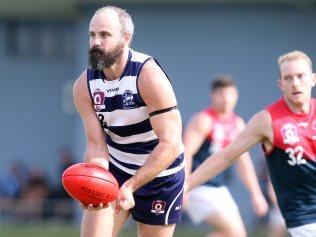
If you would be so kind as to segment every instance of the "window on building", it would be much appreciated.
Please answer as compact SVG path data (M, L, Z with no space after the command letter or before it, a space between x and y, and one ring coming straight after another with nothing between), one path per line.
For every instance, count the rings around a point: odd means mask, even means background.
M44 22L38 21L34 22L16 21L12 21L7 23L7 54L13 57L26 58L53 59L57 59L61 57L64 59L69 59L73 57L75 46L73 42L76 42L73 38L75 34L75 28L71 22Z

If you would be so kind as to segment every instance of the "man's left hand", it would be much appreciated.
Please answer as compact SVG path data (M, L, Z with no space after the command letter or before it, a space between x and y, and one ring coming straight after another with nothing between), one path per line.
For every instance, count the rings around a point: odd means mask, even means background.
M268 204L266 200L263 195L258 194L251 197L251 200L255 214L259 217L262 217L267 214L268 210Z

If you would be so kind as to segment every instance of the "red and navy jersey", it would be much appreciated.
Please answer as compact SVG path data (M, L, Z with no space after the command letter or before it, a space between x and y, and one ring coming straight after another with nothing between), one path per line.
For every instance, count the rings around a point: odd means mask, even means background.
M203 143L199 150L195 155L193 159L193 168L194 170L212 154L217 152L221 150L229 144L237 137L238 131L237 121L239 117L236 114L232 113L230 117L223 119L219 117L217 111L212 108L207 108L202 112L209 116L212 120L212 126L206 139ZM230 175L229 169L210 180L204 184L217 187L225 185L227 179Z
M305 114L295 114L289 109L283 97L275 103L267 107L266 110L271 116L273 132L273 149L266 154L266 158L273 186L275 190L279 206L288 228L295 227L316 222L316 100L312 98L309 113Z

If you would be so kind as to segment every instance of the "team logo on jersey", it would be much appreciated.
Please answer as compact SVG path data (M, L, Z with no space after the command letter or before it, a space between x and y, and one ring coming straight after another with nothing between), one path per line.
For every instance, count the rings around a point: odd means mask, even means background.
M125 109L134 108L135 106L134 97L132 91L128 90L125 90L125 91L122 96L123 96L123 109Z
M94 106L95 110L100 111L100 110L105 108L104 102L105 100L105 96L104 92L102 92L99 88L95 90L93 94L93 98Z
M297 129L293 124L289 123L285 124L284 124L281 129L281 133L283 137L283 140L284 144L288 144L293 145L299 141L299 138L297 133Z
M212 142L209 150L210 154L219 152L223 147L223 144L225 139L225 135L224 126L220 124L215 124L214 127L212 135Z
M155 200L157 201L153 201L152 204L152 208L151 213L153 213L157 215L163 214L165 212L166 202L159 200Z
M219 142L223 142L221 141L225 140L225 129L223 125L219 124L215 124L214 126L213 133L213 139Z

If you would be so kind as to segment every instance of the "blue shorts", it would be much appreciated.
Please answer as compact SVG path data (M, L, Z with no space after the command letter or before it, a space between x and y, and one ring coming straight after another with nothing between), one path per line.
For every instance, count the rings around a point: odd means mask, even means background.
M178 223L181 221L182 204L183 197L184 169L183 169L174 174L162 177L157 177L136 191L134 193L135 206L131 210L131 212L133 219L141 223L152 225L166 225ZM120 186L132 176L116 167L110 163L109 170L117 180Z

